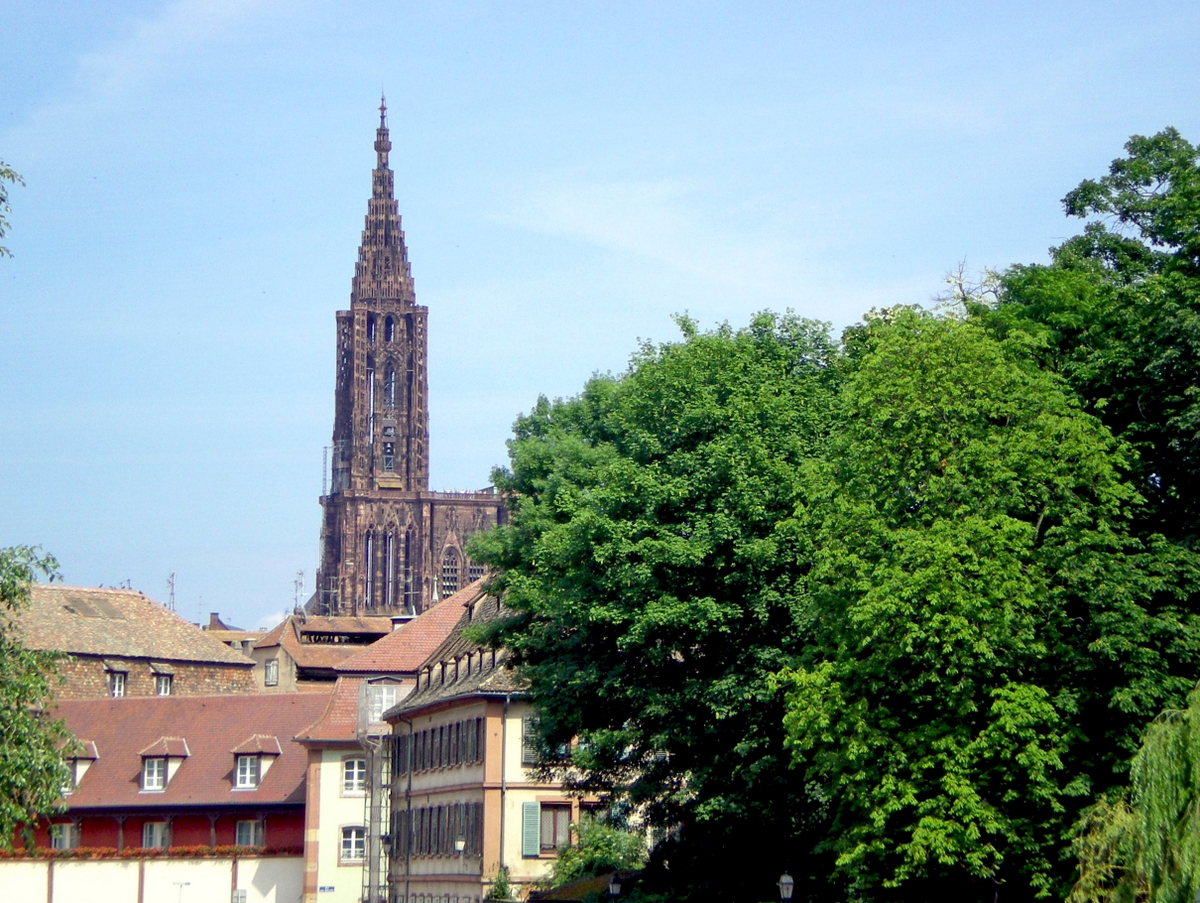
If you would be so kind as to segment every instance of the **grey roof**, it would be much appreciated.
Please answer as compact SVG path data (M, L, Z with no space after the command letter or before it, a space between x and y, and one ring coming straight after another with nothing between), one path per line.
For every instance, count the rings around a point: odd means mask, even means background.
M506 648L493 649L480 646L465 635L466 627L484 623L512 614L494 596L486 595L467 607L449 637L426 660L418 671L418 687L400 703L385 713L385 721L432 706L477 697L517 695L525 692L526 684L511 664L511 655Z
M24 644L31 649L57 651L78 655L154 659L156 664L164 661L217 663L253 667L252 661L161 605L136 591L35 584L31 589L30 607L17 614L16 620ZM163 673L169 673L169 669L158 666Z

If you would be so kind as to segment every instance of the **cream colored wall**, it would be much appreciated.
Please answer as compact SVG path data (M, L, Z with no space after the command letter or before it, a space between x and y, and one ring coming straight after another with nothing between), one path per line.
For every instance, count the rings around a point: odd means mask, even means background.
M0 860L0 883L4 899L16 903L77 903L85 900L89 903L138 903L139 860ZM158 857L144 860L144 887L142 903L206 903L230 900L233 887L233 861L229 859L174 859ZM247 903L293 903L300 897L303 861L300 857L249 857L237 861L237 889L247 890ZM53 893L47 896L48 872L53 866Z
M361 750L343 749L323 749L322 753L319 808L318 887L334 887L334 892L317 893L317 899L323 903L356 903L362 896L363 866L339 866L341 838L341 828L345 826L362 826L365 822L365 794L342 794L342 762L344 758L354 756L367 757Z
M554 856L522 857L522 804L528 802L573 802L555 785L537 784L535 770L522 766L522 720L535 714L531 706L521 701L510 701L506 715L502 700L476 701L412 719L413 733L468 718L484 717L486 726L485 762L478 765L450 767L412 774L411 806L414 810L423 806L485 801L483 857L413 857L408 891L416 903L429 896L474 899L483 896L503 862L519 898L524 896L530 884L547 876ZM503 828L501 832L500 805L503 776ZM402 807L404 796L400 793L394 805ZM400 885L396 893L403 894L405 889ZM400 729L407 733L407 725L400 724Z

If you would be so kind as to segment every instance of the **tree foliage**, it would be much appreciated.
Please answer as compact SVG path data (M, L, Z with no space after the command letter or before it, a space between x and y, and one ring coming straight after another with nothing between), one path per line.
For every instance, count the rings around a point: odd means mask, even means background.
M827 876L858 900L1027 899L1064 895L1072 885L1071 827L1090 800L1103 799L1086 817L1105 830L1084 833L1097 862L1136 813L1120 796L1144 726L1162 709L1179 709L1200 672L1197 439L1200 434L1200 184L1197 149L1171 131L1129 142L1129 156L1067 196L1067 212L1090 219L1084 233L1056 249L1050 266L1013 267L975 291L961 283L957 309L936 315L905 307L873 312L835 344L821 325L764 313L745 329L703 333L684 319L682 342L641 348L625 375L593 378L577 398L540 403L516 424L508 469L495 475L512 513L506 525L475 540L471 555L496 567L495 587L516 615L497 629L529 681L547 753L575 737L581 740L568 769L583 790L622 796L670 834L647 866L646 887L678 898L767 899L784 867L798 877L797 899L827 897ZM1092 870L1087 880L1099 888L1114 875Z
M797 530L791 516L804 497L805 474L824 446L838 376L826 327L789 316L761 315L747 329L702 333L682 319L683 342L642 348L623 377L595 377L575 399L543 401L517 423L510 447L511 469L493 476L512 504L509 524L477 541L470 554L498 568L497 589L520 616L504 633L532 687L547 751L579 736L576 758L582 790L621 794L656 826L682 828L685 844L666 843L678 883L694 882L724 899L766 896L786 857L795 856L811 808L793 786L782 741L782 706L771 676L801 650L805 631L799 585L810 538ZM738 872L711 868L716 856L741 863ZM762 875L762 890L746 884L745 873Z
M803 667L788 672L787 730L797 763L829 799L834 816L829 843L856 893L873 898L922 899L958 884L966 898L1047 895L1062 887L1067 871L1056 854L1086 792L1115 781L1144 723L1165 701L1182 698L1200 661L1200 625L1184 603L1197 575L1165 543L1145 544L1128 533L1129 511L1138 498L1122 474L1127 454L1097 419L1084 412L1062 380L1037 368L1019 346L1005 346L976 324L903 310L873 321L849 338L854 360L844 387L827 465L824 497L806 513L818 549L809 583L815 632Z
M624 829L612 822L584 815L576 827L576 839L570 844L560 849L554 862L548 884L553 887L606 872L634 870L642 867L646 859L646 839L636 832Z
M1169 128L1151 137L1134 136L1126 145L1127 156L1114 161L1106 177L1084 181L1063 200L1067 214L1089 220L1084 232L1052 250L1051 265L1014 267L1005 273L998 307L976 311L996 331L1028 334L1044 366L1062 374L1110 429L1137 452L1132 464L1140 492L1151 502L1137 512L1142 532L1159 533L1194 548L1200 536L1200 150Z
M1191 903L1200 891L1200 691L1193 691L1185 708L1165 711L1152 723L1133 762L1129 792L1101 799L1081 818L1075 846L1080 876L1068 899L1069 903Z
M51 653L24 649L13 616L28 604L29 588L39 575L55 575L57 564L53 558L27 546L0 550L0 848L8 849L19 833L28 845L32 843L32 826L38 817L52 811L68 775L62 760L63 749L71 740L63 723L46 718L42 707L51 698L57 658Z
M0 240L4 237L10 227L7 217L11 210L8 192L8 186L4 183L25 185L22 177L0 159ZM7 247L0 245L0 257L12 257L11 253Z

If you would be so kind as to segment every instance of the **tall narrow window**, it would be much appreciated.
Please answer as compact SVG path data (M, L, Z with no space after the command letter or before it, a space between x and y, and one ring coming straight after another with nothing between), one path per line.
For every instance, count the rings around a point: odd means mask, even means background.
M367 339L369 344L374 344L376 337L376 322L373 315L368 315L367 320Z
M393 317L389 315L385 321L384 337L385 341L389 343L394 341L395 337L395 321Z
M265 686L277 686L279 681L279 663L277 659L273 659L266 662L264 668L264 682Z
M392 608L394 603L395 568L395 534L390 529L385 535L384 598L384 603L387 608Z
M375 386L374 379L375 373L373 368L366 370L367 400L367 434L368 442L373 442L373 437L375 413Z
M365 574L365 603L367 608L374 608L374 584L373 533L368 532L364 540L363 563Z
M451 549L445 553L442 564L442 579L441 584L443 598L449 597L459 590L459 559L455 550Z
M385 393L386 405L389 409L395 407L396 374L394 369L389 367L385 380Z
M124 697L126 688L126 672L109 672L109 687L110 695L114 698Z
M404 541L402 567L403 580L404 606L408 612L413 612L415 608L412 592L412 560L411 556L412 540L412 530L406 530Z

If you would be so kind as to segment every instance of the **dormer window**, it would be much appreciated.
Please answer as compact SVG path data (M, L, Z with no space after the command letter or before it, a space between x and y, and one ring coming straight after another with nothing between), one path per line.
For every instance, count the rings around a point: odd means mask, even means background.
M166 789L166 759L158 757L148 757L143 760L142 791L161 791Z
M141 792L161 792L167 789L168 785L182 763L190 754L186 741L178 737L162 737L155 743L141 751L143 766L141 776Z
M155 680L156 696L167 696L171 695L172 687L172 675L156 675Z
M108 673L108 683L109 695L114 698L124 697L126 688L126 672L113 671Z
M238 755L235 786L238 789L255 789L259 786L261 757L257 755Z
M278 739L268 735L252 735L232 751L235 758L233 777L233 787L237 790L253 790L258 788L274 761L282 752Z
M77 788L90 766L99 758L96 744L89 740L79 740L78 754L64 760L69 775L62 788L62 796L71 795Z

